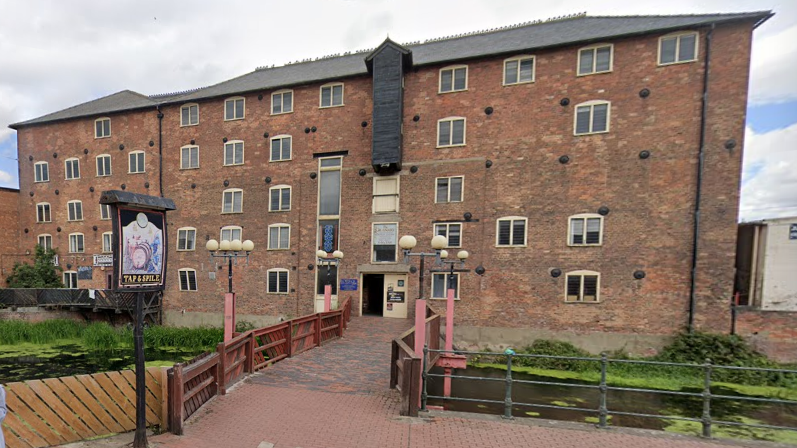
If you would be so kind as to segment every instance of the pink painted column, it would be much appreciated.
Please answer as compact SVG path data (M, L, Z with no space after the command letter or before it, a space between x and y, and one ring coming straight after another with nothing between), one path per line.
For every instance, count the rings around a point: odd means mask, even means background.
M329 312L331 309L331 285L327 284L324 288L324 312Z
M232 335L235 330L236 321L235 310L235 293L226 293L224 300L224 342L228 341L232 339Z
M449 352L453 350L453 330L454 308L454 289L447 289L446 320L445 350ZM445 375L447 375L444 379L444 397L451 397L451 378L449 377L452 373L452 369L447 366L444 370ZM446 354L451 355L451 352Z
M422 299L416 300L415 315L415 331L414 348L415 354L423 359L424 355L423 351L426 340L426 300ZM423 377L419 375L419 379L418 392L422 390ZM419 392L417 399L417 405L420 409L421 403L421 397ZM423 369L423 360L420 367Z

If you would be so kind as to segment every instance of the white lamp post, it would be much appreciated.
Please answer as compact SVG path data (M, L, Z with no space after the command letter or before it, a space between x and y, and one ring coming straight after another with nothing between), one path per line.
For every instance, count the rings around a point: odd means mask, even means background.
M331 309L331 295L330 270L330 266L333 265L338 266L341 262L344 256L343 252L339 250L335 250L331 255L323 250L319 249L316 253L317 259L317 264L319 269L324 265L326 265L327 269L326 275L327 279L324 289L324 312L329 312Z
M209 239L206 244L206 248L211 256L211 262L215 258L223 258L227 260L228 268L228 292L225 296L225 301L224 340L226 341L232 338L232 334L235 327L235 294L233 291L233 263L237 264L238 258L245 257L248 265L249 255L254 249L254 243L250 240L241 241L237 239L231 241L227 240L218 241L214 239Z

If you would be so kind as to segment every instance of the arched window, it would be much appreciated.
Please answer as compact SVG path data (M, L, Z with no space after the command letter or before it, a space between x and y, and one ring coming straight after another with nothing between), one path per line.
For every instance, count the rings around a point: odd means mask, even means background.
M574 135L584 135L602 133L607 133L610 129L611 105L610 101L597 100L581 103L575 106L574 127Z
M223 199L222 212L223 214L238 213L242 213L242 206L243 198L242 200L243 190L241 189L227 189L223 191Z
M569 217L568 230L568 245L573 246L593 246L602 245L603 231L603 216L596 214L578 214Z
M573 302L596 303L600 301L600 273L594 271L582 270L569 272L566 274L565 291L565 302Z
M466 119L463 117L449 117L438 120L438 124L437 147L464 146L466 143Z

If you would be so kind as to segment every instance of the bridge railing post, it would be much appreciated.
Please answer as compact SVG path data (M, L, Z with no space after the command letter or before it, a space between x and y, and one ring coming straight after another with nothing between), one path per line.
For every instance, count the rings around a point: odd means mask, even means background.
M217 349L219 356L219 366L218 389L220 395L226 395L226 359L225 346L223 342L218 344Z

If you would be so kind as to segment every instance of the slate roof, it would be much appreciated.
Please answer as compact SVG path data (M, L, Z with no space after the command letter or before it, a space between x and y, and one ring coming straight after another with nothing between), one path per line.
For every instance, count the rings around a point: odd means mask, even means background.
M493 55L520 53L560 46L602 41L628 36L677 30L733 21L755 21L756 27L774 15L770 10L743 13L653 16L588 16L582 14L546 21L529 22L517 25L413 43L403 45L412 52L413 66L419 66L451 62ZM92 116L156 106L160 104L197 101L210 98L266 90L364 75L368 73L365 60L371 50L334 56L275 67L264 67L247 74L210 86L185 92L148 96L127 90L37 118L10 125L11 128L81 117Z

